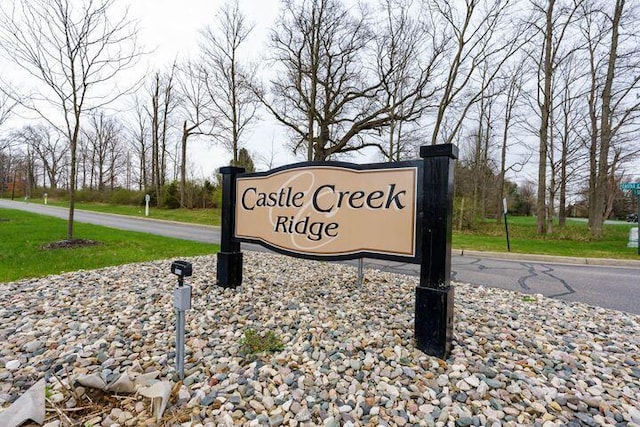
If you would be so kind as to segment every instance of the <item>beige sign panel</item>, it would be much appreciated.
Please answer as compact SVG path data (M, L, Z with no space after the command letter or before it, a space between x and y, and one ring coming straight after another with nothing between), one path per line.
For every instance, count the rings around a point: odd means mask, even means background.
M335 256L366 252L411 257L415 256L417 188L418 167L408 167L381 169L357 170L335 166L308 166L281 171L267 176L239 178L237 182L236 203L236 225L235 234L237 238L261 241L279 249L316 256Z

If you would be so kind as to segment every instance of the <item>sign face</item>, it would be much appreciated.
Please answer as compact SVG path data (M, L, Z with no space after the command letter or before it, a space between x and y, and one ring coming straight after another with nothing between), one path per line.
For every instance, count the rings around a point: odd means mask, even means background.
M620 184L620 188L623 190L640 190L640 182L636 183L624 183Z
M404 162L395 167L385 164L364 166L333 162L333 163L295 165L260 174L239 175L236 185L236 207L235 238L242 241L257 242L281 252L314 258L355 258L363 255L394 258L417 258L417 215L420 174L419 162Z

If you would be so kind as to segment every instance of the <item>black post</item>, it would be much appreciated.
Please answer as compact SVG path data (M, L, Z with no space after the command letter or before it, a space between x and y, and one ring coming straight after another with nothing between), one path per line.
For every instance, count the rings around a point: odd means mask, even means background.
M458 156L458 148L452 144L424 146L420 147L420 157L424 159L422 208L421 217L421 268L420 283L416 290L415 321L415 336L417 348L429 355L444 359L450 354L453 334L453 318L454 290L450 283L451 259L451 243L454 173L454 161Z
M504 215L504 217L506 234L507 246L508 252L510 252L510 245L509 232L507 218L507 213L505 210Z
M222 174L222 200L221 223L221 246L220 251L217 255L217 285L226 288L234 288L238 286L242 283L242 273L243 259L240 244L234 237L235 228L236 188L236 176L246 170L244 168L230 166L220 168L219 172Z
M640 254L640 189L635 189L634 192L636 194L637 198L637 205L638 215L636 219L637 219L638 229L638 243L637 252L639 256Z

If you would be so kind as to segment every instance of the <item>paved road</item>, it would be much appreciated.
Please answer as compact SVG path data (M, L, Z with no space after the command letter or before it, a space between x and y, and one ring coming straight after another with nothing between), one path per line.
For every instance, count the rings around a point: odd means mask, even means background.
M452 258L452 280L460 282L512 290L534 294L542 294L549 297L570 301L584 302L588 304L627 312L640 315L640 267L628 267L597 265L581 265L534 261L496 259L475 255L466 255L462 256L454 254ZM377 267L389 271L412 274L416 274L416 266L408 264L397 264L386 263ZM379 263L372 260L371 265Z
M118 215L113 215L80 210L75 210L74 217L75 221L94 224L114 228L160 235L170 237L209 243L220 243L219 228L201 225L187 224L168 221L160 221L142 217L140 218ZM20 202L0 199L0 208L18 209L30 212L53 216L64 219L68 219L68 209L64 208L41 204Z
M640 315L640 264L628 266L594 265L582 265L562 263L555 261L531 261L524 254L522 259L495 259L490 255L478 253L463 256L454 253L452 260L452 279L456 281L543 295L568 301L577 301ZM143 232L210 243L219 243L219 228L113 215L103 214L85 211L76 211L76 222L86 222L116 228ZM67 209L37 204L0 200L0 207L19 209L63 218L67 217ZM375 260L366 260L366 266L402 273L417 274L417 265L386 262ZM248 249L261 249L252 245L242 245Z

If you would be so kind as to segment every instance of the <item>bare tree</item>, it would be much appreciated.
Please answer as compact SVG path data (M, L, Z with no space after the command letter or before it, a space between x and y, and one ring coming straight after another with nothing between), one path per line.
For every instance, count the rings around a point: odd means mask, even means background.
M501 221L502 217L500 208L502 201L506 196L505 189L505 177L507 172L511 170L519 171L522 169L524 162L515 162L509 165L507 162L507 154L511 145L516 145L509 141L517 140L517 136L510 133L514 125L521 122L518 117L517 107L523 90L524 82L524 71L525 62L521 60L516 62L510 67L504 68L501 78L503 84L499 91L499 95L502 106L502 113L500 153L500 168L498 176L498 188L496 204L496 218L497 222Z
M125 155L122 143L122 127L118 121L112 117L107 117L103 111L93 113L90 120L90 128L82 131L87 142L88 156L90 160L90 188L96 189L101 192L107 188L112 190L116 184L116 179L118 175L122 170L125 163Z
M140 53L136 39L137 27L128 19L126 11L120 18L112 19L110 11L115 0L16 0L4 2L0 14L0 44L14 62L43 85L43 90L29 96L18 98L22 104L33 110L61 130L68 139L70 148L69 211L67 239L72 240L73 236L77 160L76 153L83 115L89 109L108 104L127 91L118 88L114 78L136 63ZM61 117L62 124L52 118L51 109L55 110Z
M164 96L162 100L161 132L159 141L156 142L159 147L159 153L160 161L157 170L163 172L158 178L158 185L163 186L165 183L165 172L167 169L168 153L167 140L170 123L169 116L177 106L177 100L174 95L174 80L177 69L177 64L174 62L166 79L164 90Z
M247 21L245 16L240 9L237 0L233 0L224 4L217 14L215 26L209 26L202 33L201 49L203 56L203 64L206 82L212 104L216 129L215 138L232 153L232 164L238 164L238 154L243 135L256 117L256 113L259 102L252 88L255 71L241 56L241 50L246 45L247 39L253 28Z
M422 84L417 80L423 77L422 68L425 58L429 58L427 66L433 70L437 69L444 55L446 40L430 21L418 18L426 15L413 0L383 0L380 14L383 19L376 27L380 29L376 37L376 46L377 71L382 84L382 96L386 99L386 103L391 107L388 129L381 129L383 138L387 139L380 144L383 148L385 160L392 162L415 156L415 147L421 143L425 136L423 127L415 122L425 110L435 108L436 100L437 86L433 85L420 96L413 97L410 103L398 103L405 93ZM439 77L432 71L431 77L434 81ZM410 116L404 113L408 111L414 111Z
M149 91L151 102L151 108L147 111L151 121L151 186L155 192L158 207L162 202L162 188L166 180L168 151L167 142L168 133L170 129L173 113L177 107L177 101L174 91L174 81L177 63L174 63L168 72L163 74L159 72L154 73Z
M134 111L131 120L127 126L130 136L131 147L138 161L137 170L136 174L137 178L138 190L142 191L147 189L149 185L149 177L151 174L148 169L149 159L149 125L148 121L149 117L141 99L136 96L134 107Z
M400 75L398 70L403 61L396 57L387 56L376 63L374 57L389 54L375 48L390 46L378 43L367 10L355 7L348 8L339 0L286 0L276 27L271 34L272 59L278 76L271 80L271 97L258 90L261 100L274 117L293 134L293 151L306 150L307 160L325 160L337 154L357 151L367 147L375 147L384 153L381 143L364 138L371 132L376 133L398 121L415 119L421 115L424 107L423 101L432 94L430 82L439 53L436 52L417 68L411 82L395 98L388 96L391 82Z
M5 197L6 192L9 188L13 178L13 172L15 164L15 159L11 152L7 148L5 145L0 148L0 197Z
M160 203L161 177L165 172L160 170L160 147L159 143L160 137L160 124L161 118L160 103L161 81L160 73L156 72L153 78L150 90L151 102L151 109L149 113L151 120L151 186L155 191L158 205Z
M582 102L586 96L584 73L583 69L585 64L576 54L572 54L561 64L555 83L557 87L552 115L550 129L553 133L550 138L549 154L548 158L551 166L551 183L549 187L549 205L553 204L556 193L559 193L558 204L558 222L560 226L565 226L567 214L567 196L573 182L582 182L581 175L586 162L585 152L586 126L588 110ZM574 183L574 191L577 189Z
M180 205L185 207L187 162L187 144L189 136L198 135L213 135L214 118L211 111L212 101L207 89L206 70L200 65L189 61L179 68L178 83L178 89L180 100L180 110L184 119L182 125L182 130L180 147L181 151L180 160Z
M11 150L8 150L8 156L3 159L9 160L9 175L7 180L10 184L12 201L16 195L30 198L33 190L36 189L38 183L40 164L39 166L37 155L32 145L23 140L22 135L18 132L13 132L12 137L13 141Z
M13 101L8 95L0 90L0 129L10 116L10 115L14 107L16 106L17 102Z
M48 179L50 188L54 191L58 186L59 180L64 169L67 165L68 157L68 144L66 140L62 140L59 134L55 130L43 125L38 125L32 126L30 125L11 133L11 138L29 149L29 151L35 154L41 163L44 171ZM43 188L46 183L43 182Z
M553 106L552 82L557 68L562 59L568 57L571 51L578 48L572 44L565 48L567 41L566 37L575 21L580 6L583 0L575 0L561 4L560 7L556 8L556 0L549 0L545 2L532 2L534 13L532 24L537 30L542 39L540 43L535 45L534 50L530 55L535 59L538 69L537 106L540 116L540 125L538 131L538 151L539 155L538 174L538 188L536 205L537 227L537 234L545 234L550 231L548 227L548 219L551 215L547 208L547 184L549 135L551 123L550 118ZM544 15L544 26L538 25L538 19Z
M496 135L494 130L497 126L496 108L498 89L494 81L493 83L485 86L485 79L492 79L486 63L482 68L482 82L481 86L484 88L480 96L477 105L478 111L477 130L470 135L474 141L470 166L473 173L473 212L476 213L478 209L478 202L480 205L480 216L485 219L487 211L487 193L489 186L493 187L494 165L492 161L492 155L493 147Z
M496 78L504 65L530 38L529 32L523 23L516 20L513 14L513 0L464 0L464 2L453 2L446 0L431 0L428 2L433 19L447 36L447 69L438 105L431 138L431 144L444 143L453 143L464 124L469 110L479 101Z
M600 237L607 210L607 195L614 195L611 185L615 185L616 169L622 160L637 156L640 151L631 141L638 138L629 137L639 130L640 104L637 93L640 88L640 42L638 34L627 29L633 27L639 16L637 4L627 8L625 0L616 0L611 12L611 2L598 2L585 6L582 30L587 46L590 86L588 97L590 122L589 173L589 226L594 237Z

